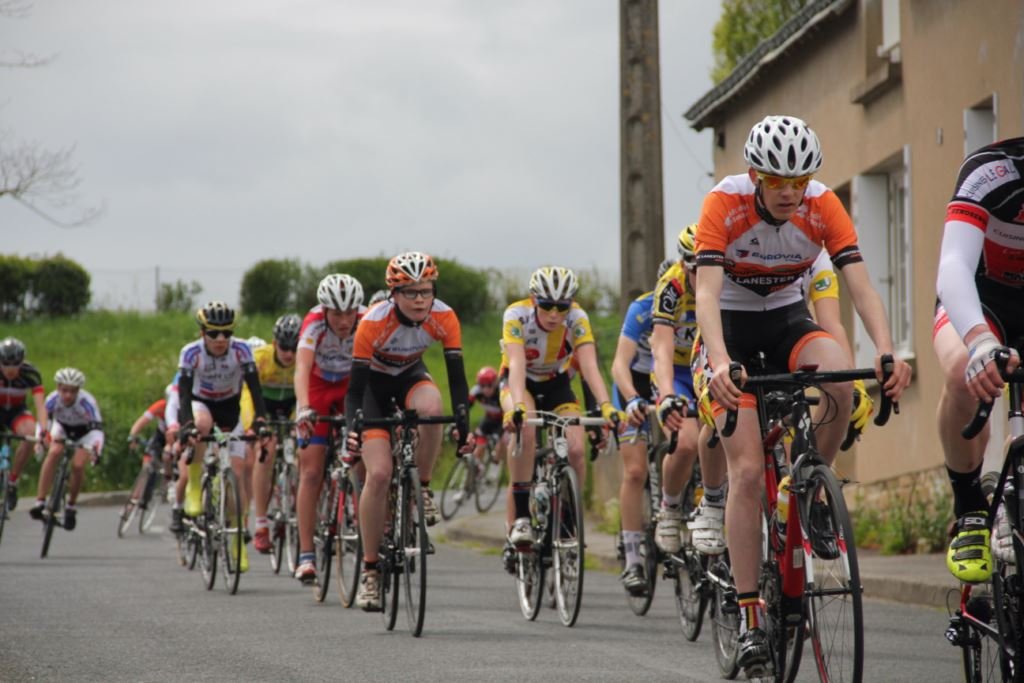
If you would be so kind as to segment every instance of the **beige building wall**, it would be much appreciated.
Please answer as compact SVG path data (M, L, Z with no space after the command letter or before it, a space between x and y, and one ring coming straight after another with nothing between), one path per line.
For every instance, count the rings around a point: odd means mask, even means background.
M900 3L900 65L903 78L870 102L860 105L851 99L886 62L874 53L880 38L881 0L863 0L800 42L760 74L755 84L725 104L723 118L715 130L714 164L717 177L746 171L741 152L749 128L766 114L791 114L803 118L815 129L823 144L824 164L818 177L848 201L853 178L909 151L913 278L912 282L914 382L901 403L901 412L883 429L869 428L853 456L843 455L837 467L853 480L870 483L941 465L942 457L936 433L935 412L942 381L931 347L932 318L935 296L935 278L945 209L964 151L964 110L994 96L998 138L1024 135L1024 2L1017 0L966 1L904 0ZM888 264L867 263L872 273L888 270Z

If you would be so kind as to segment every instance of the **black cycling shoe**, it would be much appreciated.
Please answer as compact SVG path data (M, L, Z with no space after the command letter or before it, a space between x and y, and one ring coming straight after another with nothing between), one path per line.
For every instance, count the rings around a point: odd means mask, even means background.
M746 671L748 678L765 675L771 659L770 648L766 633L760 628L753 628L740 635L737 642L738 650L736 665Z
M8 485L6 503L7 510L13 511L16 507L18 500L17 486L9 481Z
M643 565L638 563L630 566L621 574L620 579L629 594L637 597L646 596L648 589L648 583Z
M44 503L38 503L38 504L29 509L29 514L32 519L38 520L42 520L44 516Z
M811 505L810 513L811 543L813 553L822 560L836 560L840 554L837 535L834 527L830 509L824 501L814 501Z
M63 520L63 528L67 531L73 531L77 524L76 518L77 516L77 509L65 509Z
M175 534L184 532L183 515L183 509L172 509L172 520L168 530Z

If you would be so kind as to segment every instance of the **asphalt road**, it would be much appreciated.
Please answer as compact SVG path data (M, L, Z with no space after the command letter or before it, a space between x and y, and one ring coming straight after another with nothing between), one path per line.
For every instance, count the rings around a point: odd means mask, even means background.
M580 620L572 630L562 626L553 611L545 610L533 624L519 616L512 579L502 572L497 555L441 542L430 566L427 621L422 639L410 637L402 610L395 632L385 632L380 616L342 608L334 590L322 605L293 579L272 575L267 559L255 555L252 569L243 577L238 596L229 596L219 585L207 593L198 574L179 567L172 537L166 532L115 538L115 508L82 508L75 532L57 530L48 559L39 559L41 528L20 506L5 526L0 553L0 681L287 681L356 680L379 681L720 681L706 629L696 644L682 638L667 583L647 617L637 618L629 612L615 575L588 571ZM959 653L943 639L947 616L938 610L867 601L867 681L959 681ZM809 669L800 680L816 680Z

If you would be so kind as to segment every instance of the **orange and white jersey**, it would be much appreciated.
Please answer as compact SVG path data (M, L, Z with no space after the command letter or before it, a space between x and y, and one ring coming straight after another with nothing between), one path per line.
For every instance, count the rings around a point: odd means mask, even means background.
M723 266L725 273L721 301L722 310L760 311L776 309L805 299L801 280L824 247L837 268L862 260L853 223L837 196L822 183L812 180L808 185L801 205L790 219L779 227L763 221L755 207L755 185L746 174L725 177L705 198L696 234L697 265Z
M354 361L369 361L371 370L397 376L417 363L430 345L437 341L441 342L445 350L461 350L461 327L455 312L441 300L435 299L427 318L418 325L405 325L400 321L395 303L389 300L376 304L367 311L361 320L355 334L354 349Z
M511 303L506 309L503 318L502 351L502 373L509 366L505 347L510 344L524 345L526 362L526 378L535 381L545 381L569 371L575 357L574 351L578 346L595 341L587 314L577 303L573 303L563 323L550 331L541 330L536 317L536 310L530 298Z

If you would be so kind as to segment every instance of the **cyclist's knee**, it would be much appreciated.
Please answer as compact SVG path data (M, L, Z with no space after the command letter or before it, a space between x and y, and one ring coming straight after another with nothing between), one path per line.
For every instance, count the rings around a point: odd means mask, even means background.
M761 462L754 461L749 463L730 463L728 473L728 479L730 491L733 495L742 496L759 496L763 485L763 474Z

